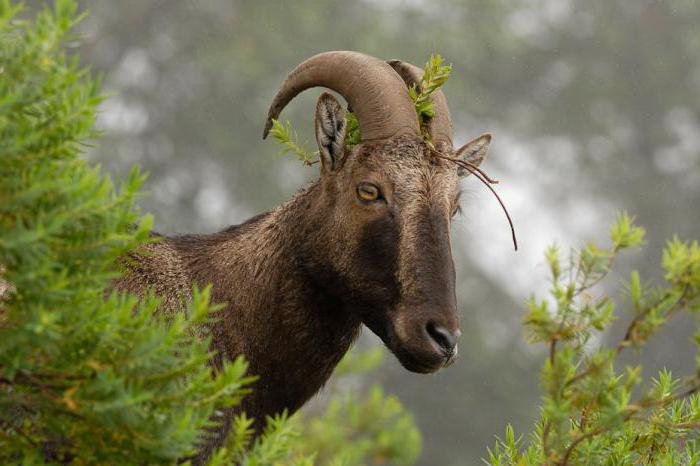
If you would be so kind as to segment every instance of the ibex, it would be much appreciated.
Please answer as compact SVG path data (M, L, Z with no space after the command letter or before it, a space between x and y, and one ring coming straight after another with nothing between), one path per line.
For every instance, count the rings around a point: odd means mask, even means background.
M431 150L478 165L485 156L491 138L487 133L456 150L452 146L450 116L444 95L438 91L432 95L435 114L424 126L432 143L427 143L407 88L420 79L422 70L402 61L383 61L357 52L340 51L318 54L293 69L270 105L264 136L268 134L273 120L298 93L320 85L342 94L359 121L362 142L349 149L344 145L346 129L345 110L331 94L322 93L315 110L315 131L320 157L320 177L279 207L214 234L165 237L132 255L127 274L116 283L119 288L142 294L149 287L164 298L164 306L174 310L188 297L193 284L212 285L212 301L225 305L211 329L215 353L214 367L243 353L249 362L249 371L261 378L240 406L226 413L219 429L205 448L204 456L222 442L235 412L242 411L257 419L286 410L293 413L322 387L343 355L348 351L363 324L380 337L408 371L430 373L455 361L460 334L455 292L455 274L451 252L450 222L459 205L458 167L449 161L431 156Z

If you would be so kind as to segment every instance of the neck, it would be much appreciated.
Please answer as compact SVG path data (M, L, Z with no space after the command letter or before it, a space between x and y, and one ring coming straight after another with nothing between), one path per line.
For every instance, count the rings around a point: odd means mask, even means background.
M220 312L221 320L214 326L213 343L222 357L231 358L243 353L250 364L250 373L261 377L244 403L244 408L250 416L270 415L285 409L293 412L322 387L338 362L349 348L359 331L360 322L340 299L324 284L326 278L318 275L313 252L322 240L323 215L321 189L317 182L295 196L289 201L271 212L258 216L243 224L213 235L200 237L206 250L204 261L201 254L192 255L187 261L197 282L213 284L213 301L227 306Z

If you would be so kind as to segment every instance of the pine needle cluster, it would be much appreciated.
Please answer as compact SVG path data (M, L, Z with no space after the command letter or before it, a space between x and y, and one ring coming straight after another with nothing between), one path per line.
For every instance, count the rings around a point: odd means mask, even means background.
M272 118L272 127L269 133L280 146L280 152L284 154L293 153L299 161L305 165L310 166L318 161L319 151L309 151L307 142L299 143L296 131L293 129L290 121L281 122Z
M644 230L634 224L628 215L622 214L610 230L611 246L604 248L591 244L572 250L565 260L555 245L545 252L551 275L550 299L530 299L524 324L529 342L546 344L548 355L541 371L542 402L540 418L528 440L518 437L509 425L504 437L489 451L487 465L585 465L600 464L623 465L649 464L660 465L697 465L700 458L698 435L700 431L700 358L695 373L678 378L665 369L643 384L642 366L622 366L618 357L630 348L639 350L676 314L687 312L697 316L700 311L700 247L696 241L669 240L663 252L661 262L665 283L655 286L647 284L635 270L619 291L631 316L623 335L613 345L599 344L602 337L616 318L617 301L607 294L596 292L596 285L606 278L619 254L625 250L638 248L644 241ZM700 347L700 331L695 336L696 347Z

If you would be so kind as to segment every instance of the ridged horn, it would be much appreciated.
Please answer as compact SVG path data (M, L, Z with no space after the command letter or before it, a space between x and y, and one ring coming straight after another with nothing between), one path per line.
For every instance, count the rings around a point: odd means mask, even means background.
M358 118L362 141L384 140L402 134L411 134L420 135L420 129L414 105L402 80L387 63L375 57L352 51L332 51L316 55L299 64L287 77L274 99L269 110L262 138L266 138L272 126L272 119L277 119L282 110L296 95L309 88L320 86L328 88L342 95Z
M452 149L452 124L449 110L446 99L442 91L438 89L431 94L435 114L428 122L428 128L434 144L445 143ZM388 60L387 62L401 77L407 86L412 86L419 83L423 75L424 70L410 63L399 60Z

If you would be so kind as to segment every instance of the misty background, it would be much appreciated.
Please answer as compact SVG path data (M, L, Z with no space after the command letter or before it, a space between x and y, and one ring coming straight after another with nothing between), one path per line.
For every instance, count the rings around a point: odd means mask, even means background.
M605 241L607 228L620 210L626 210L648 229L648 243L640 254L625 257L607 284L613 287L636 266L647 280L654 280L664 241L676 233L686 239L698 238L700 194L700 3L693 0L656 1L652 0L458 0L258 1L216 0L95 0L82 2L89 15L81 26L83 44L79 50L82 60L104 75L104 90L112 96L102 104L97 127L105 133L88 155L119 177L135 163L150 173L141 207L155 216L155 229L161 233L212 232L278 205L318 173L318 166L306 167L260 138L268 105L288 72L304 59L326 50L358 50L384 59L399 58L422 66L432 53L440 53L455 67L444 89L453 115L455 146L488 130L495 135L483 169L502 182L496 187L513 217L521 250L513 252L508 225L495 199L472 177L464 180L463 213L454 223L454 253L463 334L458 363L440 373L426 376L408 373L388 354L383 368L369 376L397 395L414 415L425 439L421 465L479 465L495 434L501 434L509 421L520 432L529 432L538 414L538 372L544 350L524 343L520 322L529 295L546 293L549 284L542 249L555 240L565 250L586 240ZM695 324L683 317L659 335L641 357L653 370L666 366L678 372L695 370L689 339ZM280 116L291 120L300 137L315 149L312 127L314 105L321 89L303 92ZM378 345L378 340L366 330L360 345ZM627 318L624 314L609 338L617 339Z

